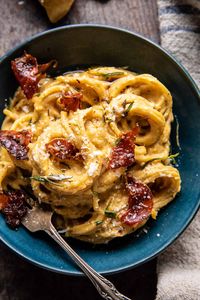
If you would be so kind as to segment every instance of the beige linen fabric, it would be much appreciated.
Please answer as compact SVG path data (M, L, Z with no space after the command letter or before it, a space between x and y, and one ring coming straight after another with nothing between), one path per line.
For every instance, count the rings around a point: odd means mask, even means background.
M199 212L189 227L179 239L161 255L159 255L157 269L158 276L157 295L156 300L200 300L200 212ZM158 0L158 10L160 25L161 41L161 45L173 54L184 65L198 85L200 84L200 0Z

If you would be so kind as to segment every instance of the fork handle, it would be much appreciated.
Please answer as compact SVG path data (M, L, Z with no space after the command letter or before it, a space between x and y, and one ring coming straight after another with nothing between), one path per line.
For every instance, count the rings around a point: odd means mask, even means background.
M67 243L60 235L52 224L51 224L49 229L44 231L48 234L63 248L72 259L79 267L84 273L91 281L99 293L104 299L111 300L131 300L131 299L123 295L119 292L117 290L113 284L108 280L98 273L83 260Z

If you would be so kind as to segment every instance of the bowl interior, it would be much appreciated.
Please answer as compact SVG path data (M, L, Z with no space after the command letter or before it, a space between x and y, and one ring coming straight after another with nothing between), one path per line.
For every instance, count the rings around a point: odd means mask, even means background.
M180 171L182 180L182 190L175 200L160 212L156 221L148 221L147 226L147 233L141 231L126 237L112 241L107 245L95 246L73 240L69 241L76 251L93 267L99 272L108 273L123 270L137 265L148 260L158 254L177 238L190 222L199 207L199 180L200 158L199 154L200 148L200 104L197 90L189 76L176 61L160 48L146 39L126 31L108 27L85 25L81 26L72 26L60 28L39 35L21 45L16 49L4 56L0 62L0 117L2 123L3 117L3 110L5 103L13 94L17 86L16 82L10 68L10 61L14 58L20 56L25 50L38 58L39 62L46 62L52 59L57 59L61 71L70 67L86 65L91 66L101 65L120 66L128 66L130 70L140 73L150 73L159 79L172 93L174 104L173 110L178 120L180 127L179 137L182 150L177 149L176 138L176 124L173 124L172 137L172 153L181 152L178 161L178 167ZM52 270L68 274L80 274L78 269L61 249L44 233L38 233L32 234L22 227L17 231L13 231L6 225L2 216L0 214L0 237L7 245L22 256L39 265Z

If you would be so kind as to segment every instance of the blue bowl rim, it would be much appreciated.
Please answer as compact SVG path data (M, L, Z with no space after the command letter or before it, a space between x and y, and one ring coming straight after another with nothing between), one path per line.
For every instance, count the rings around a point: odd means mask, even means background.
M96 28L109 29L126 33L135 37L142 40L146 43L151 45L159 50L167 56L171 61L174 64L178 67L180 72L184 75L185 78L196 93L200 102L200 93L199 89L197 85L185 67L171 54L166 50L159 45L147 38L139 34L129 30L113 26L108 25L96 24L87 24L83 23L81 24L71 25L67 25L58 27L48 30L42 32L34 35L26 39L15 47L5 53L0 59L0 64L17 50L38 38L55 32L72 28ZM182 228L174 237L170 239L155 252L147 257L139 261L135 264L130 264L125 267L122 267L105 272L101 272L101 274L109 275L117 273L131 269L151 260L156 257L160 254L176 240L185 230L189 225L197 213L200 206L200 194L199 192L198 200L193 212L190 216L185 224ZM21 257L37 266L41 267L47 270L51 271L65 275L76 276L83 276L84 274L78 271L66 271L55 267L51 267L47 264L38 262L26 255L22 252L18 250L8 242L0 236L0 240L13 251Z

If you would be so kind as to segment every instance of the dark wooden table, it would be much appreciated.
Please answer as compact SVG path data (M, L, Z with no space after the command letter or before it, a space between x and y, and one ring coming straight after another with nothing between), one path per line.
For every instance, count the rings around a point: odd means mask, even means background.
M0 55L2 55L8 50L28 37L44 30L66 24L89 23L95 23L112 25L132 30L145 36L159 43L159 32L156 0L87 0L76 0L69 14L61 21L54 26L50 23L42 7L38 4L37 0L27 0L23 1L13 0L0 0ZM91 300L103 299L98 296L96 291L87 279L78 277L70 277L50 272L36 267L19 257L1 243L0 246L0 300L58 300L56 299L80 300L84 299ZM154 300L156 291L156 261L154 260L132 270L110 276L109 277L117 287L121 291L132 299L139 300Z

